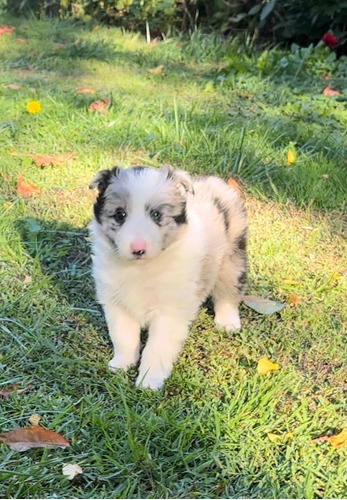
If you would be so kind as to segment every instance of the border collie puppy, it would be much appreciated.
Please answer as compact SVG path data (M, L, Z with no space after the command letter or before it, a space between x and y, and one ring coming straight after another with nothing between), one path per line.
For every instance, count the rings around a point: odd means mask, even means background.
M246 216L244 206L237 192L217 177L202 177L192 178L185 172L166 167L160 170L143 167L125 169L115 168L98 172L89 187L98 189L99 193L94 208L94 218L90 224L93 252L93 272L96 284L97 296L104 309L110 335L114 348L114 356L109 363L110 370L125 369L138 362L140 355L140 327L149 327L148 340L141 357L137 385L159 390L171 372L175 361L189 332L189 326L196 316L200 306L210 294L213 298L215 313L215 324L229 331L241 328L238 306L244 292L246 281Z

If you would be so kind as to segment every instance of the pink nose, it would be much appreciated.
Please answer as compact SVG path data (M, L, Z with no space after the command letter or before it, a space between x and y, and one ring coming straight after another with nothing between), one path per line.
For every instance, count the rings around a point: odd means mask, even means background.
M136 239L138 240L133 241L130 246L131 250L134 255L143 255L146 251L147 245L146 247L146 242L140 239Z

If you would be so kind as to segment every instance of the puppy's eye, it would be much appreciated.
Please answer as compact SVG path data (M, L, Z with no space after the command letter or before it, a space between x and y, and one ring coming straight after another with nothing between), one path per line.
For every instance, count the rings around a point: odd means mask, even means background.
M120 208L118 208L115 213L114 217L117 223L118 223L122 224L125 220L127 215L124 209Z
M151 217L153 221L157 223L160 222L161 218L162 218L162 214L157 210L153 210L151 213Z

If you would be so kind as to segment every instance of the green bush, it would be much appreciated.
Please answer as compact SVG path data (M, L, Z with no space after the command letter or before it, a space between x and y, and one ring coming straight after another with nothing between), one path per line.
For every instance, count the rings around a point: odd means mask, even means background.
M31 12L40 17L46 16L63 18L72 17L84 18L89 17L129 29L144 31L148 27L154 36L180 31L194 31L197 27L207 30L213 30L226 35L234 35L244 31L254 38L267 41L293 43L305 46L319 41L325 32L332 31L339 40L339 46L343 47L347 40L347 0L341 0L262 0L0 0L2 7L16 14Z

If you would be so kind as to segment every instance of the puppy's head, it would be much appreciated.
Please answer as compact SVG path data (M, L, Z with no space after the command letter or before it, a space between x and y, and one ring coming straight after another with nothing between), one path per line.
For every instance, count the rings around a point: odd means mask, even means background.
M99 227L113 246L120 257L128 260L149 259L156 256L179 237L180 233L187 223L186 202L188 194L193 192L192 182L188 174L180 171L175 171L170 167L165 167L161 170L156 170L144 167L134 167L126 170L116 167L111 170L104 170L97 173L89 188L97 188L99 192L94 208L94 215Z

